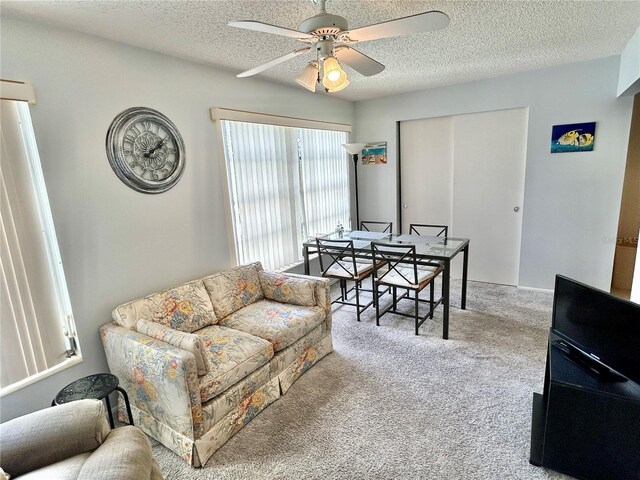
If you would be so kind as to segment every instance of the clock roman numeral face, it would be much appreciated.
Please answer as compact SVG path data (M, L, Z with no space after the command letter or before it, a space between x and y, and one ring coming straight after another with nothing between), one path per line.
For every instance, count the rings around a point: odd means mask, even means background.
M144 180L155 181L162 181L173 173L177 164L176 157L175 139L167 126L155 121L144 120L140 122L129 124L125 132L123 140L123 152L128 165L132 172Z
M107 153L113 169L122 180L134 189L148 193L158 193L166 190L175 184L182 173L184 166L184 147L181 136L172 122L160 113L150 109L140 107L136 107L123 112L115 118L110 127L107 138Z

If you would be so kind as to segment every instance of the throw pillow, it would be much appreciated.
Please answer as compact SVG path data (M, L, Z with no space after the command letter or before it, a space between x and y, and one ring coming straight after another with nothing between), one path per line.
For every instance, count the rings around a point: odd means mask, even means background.
M264 298L257 272L262 270L261 264L257 261L256 263L240 266L209 276L204 279L204 284L209 294L217 318L222 319L234 312L263 298Z
M137 321L141 319L158 323L170 328L190 333L209 325L217 323L211 300L201 280L196 280L153 295L121 305L113 311L113 318L118 324L131 329L135 329Z
M314 284L308 280L290 277L284 274L264 271L259 271L259 279L264 295L267 299L279 302L303 306L315 306L316 304Z
M196 361L197 372L199 376L205 375L208 371L207 366L204 360L203 347L201 339L195 334L183 332L169 328L157 323L144 320L138 320L136 327L138 332L158 340L166 342L176 347L190 352L194 354Z

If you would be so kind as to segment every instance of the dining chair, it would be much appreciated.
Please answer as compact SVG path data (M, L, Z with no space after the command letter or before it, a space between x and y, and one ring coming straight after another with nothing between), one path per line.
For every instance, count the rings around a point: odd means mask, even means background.
M448 236L448 225L426 224L410 224L409 229L409 234L413 234L427 236L431 236L442 237L446 239ZM444 268L443 262L432 262L428 265L434 266L439 265ZM444 285L442 291L444 297Z
M380 326L380 318L385 314L390 312L399 315L415 319L415 335L419 335L419 328L427 318L433 318L434 309L440 302L434 302L434 280L442 271L442 267L438 265L423 265L418 263L416 255L416 245L401 245L378 242L371 242L374 273L373 274L374 289L384 286L392 288L393 303L380 314L380 302L376 301L376 325ZM398 303L402 299L414 301L414 310L413 314L402 312L397 309ZM426 302L430 304L429 311L423 316L419 316L419 302ZM430 300L419 299L419 294L428 284L430 288ZM387 271L378 270L377 266L380 262L386 262ZM398 297L397 288L407 290ZM409 292L413 292L413 297L409 297Z
M374 267L373 263L364 259L356 259L353 244L353 240L333 240L316 238L317 248L322 276L326 278L338 279L340 282L341 293L340 297L332 302L356 307L357 322L360 322L360 314L375 302L377 305L377 296L373 294L373 299L364 305L360 303L361 282L372 274ZM355 303L347 301L347 295L355 289ZM351 289L347 290L347 281L353 281L354 285ZM326 267L325 259L331 259Z
M422 224L410 224L409 229L409 234L421 235L430 236L439 236L448 237L448 225Z
M360 231L369 231L374 232L387 233L392 234L393 230L393 222L367 221L360 221ZM391 290L389 288L385 288L381 291L374 288L373 281L372 284L371 289L362 289L365 291L372 292L377 291L377 298L380 297ZM384 262L380 262L379 267L384 266Z
M383 233L393 233L393 222L368 221L360 221L360 231L371 231Z

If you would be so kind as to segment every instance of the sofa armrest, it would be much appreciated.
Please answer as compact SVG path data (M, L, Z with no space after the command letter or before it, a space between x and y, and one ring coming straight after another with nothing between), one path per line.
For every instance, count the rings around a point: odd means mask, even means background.
M190 439L199 438L203 432L203 416L200 398L195 358L192 353L120 326L112 322L101 327L100 332L110 371L119 378L121 386L127 391L131 405L153 417L158 421Z
M313 283L315 288L316 305L322 307L325 311L328 330L331 331L332 312L331 307L330 280L326 278L283 272L282 274L289 277L303 279L307 280Z
M9 421L0 425L0 445L2 467L12 478L77 455L95 450L103 443L110 430L103 401L98 400L81 400L44 409Z

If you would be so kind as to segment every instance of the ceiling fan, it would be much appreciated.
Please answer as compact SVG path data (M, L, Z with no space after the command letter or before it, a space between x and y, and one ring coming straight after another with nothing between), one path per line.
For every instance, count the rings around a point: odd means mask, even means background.
M438 11L431 11L354 29L349 31L347 20L343 17L329 13L325 9L326 0L311 0L319 6L319 13L303 21L298 30L291 29L250 20L229 22L229 26L279 35L294 38L308 45L237 75L239 77L246 77L254 75L301 55L314 51L316 56L295 79L298 83L314 93L318 83L322 83L326 92L337 92L348 86L350 82L340 64L342 62L365 76L372 76L384 71L384 65L353 48L356 43L366 41L437 30L447 28L450 19L445 13Z

